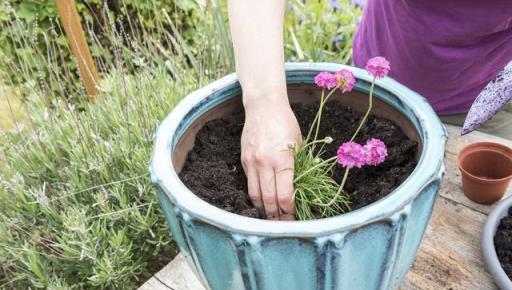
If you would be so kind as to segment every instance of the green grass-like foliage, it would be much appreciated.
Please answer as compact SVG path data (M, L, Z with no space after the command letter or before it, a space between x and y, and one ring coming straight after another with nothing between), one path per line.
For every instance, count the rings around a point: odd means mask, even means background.
M53 289L118 289L138 285L137 277L149 277L146 266L160 254L171 254L173 247L161 212L151 190L151 185L147 172L147 163L151 150L151 133L181 95L191 88L191 84L186 84L174 89L164 70L146 70L130 77L115 73L104 80L105 93L98 98L98 103L87 107L81 112L68 103L55 99L48 104L39 96L40 90L34 87L33 99L27 102L27 111L30 116L30 128L3 134L0 144L2 171L0 175L0 258L2 285L14 289L44 288Z
M113 46L110 28L113 24L119 30L138 40L144 38L146 33L158 35L163 29L158 25L162 25L169 31L171 26L165 21L166 16L160 11L165 10L177 28L181 31L182 36L189 44L201 39L195 38L193 33L197 23L202 16L201 9L197 9L196 1L164 0L143 1L137 0L114 0L110 1L96 0L76 0L74 2L82 23L90 42L101 42L104 46L94 46L91 52L95 58L107 63L112 61L115 57L115 51L109 49ZM60 26L55 0L1 0L0 5L0 27L4 28L22 23L28 33L12 33L5 29L0 30L0 44L3 54L17 61L22 61L22 58L38 52L51 53L56 49L60 49L59 58L57 64L61 74L69 73L67 66L75 68L75 63L67 47L67 40ZM28 35L34 44L30 46L24 46L22 38ZM52 73L50 71L39 69L40 76L47 77ZM162 41L161 46L169 49L169 43ZM30 64L32 69L37 69L37 62ZM49 31L53 31L50 38L45 38ZM134 67L126 63L126 68L130 69ZM108 67L98 66L101 71ZM19 75L14 73L10 77L15 78ZM77 80L77 75L72 76Z
M350 210L350 203L346 194L338 194L339 184L334 181L331 176L336 166L336 162L333 158L325 160L320 157L323 152L323 146L330 141L319 140L315 141L304 141L295 153L295 169L294 192L296 208L296 217L300 220L309 220L334 216L338 215Z

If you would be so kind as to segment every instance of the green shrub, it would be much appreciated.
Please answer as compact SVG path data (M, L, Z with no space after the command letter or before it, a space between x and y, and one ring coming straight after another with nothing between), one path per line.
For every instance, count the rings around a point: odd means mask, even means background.
M181 95L193 88L193 84L180 82L178 87L170 80L165 70L151 69L129 76L115 73L103 82L109 91L100 96L97 104L79 113L71 104L55 99L49 111L43 98L32 96L27 105L27 112L31 117L30 130L4 134L0 144L3 154L0 190L0 257L5 284L11 281L13 289L27 289L31 286L52 288L57 283L73 287L117 289L139 284L136 278L149 277L147 266L160 255L170 255L173 249L166 225L152 192L147 174L147 164L151 149L151 133L158 123L172 108Z
M72 77L72 73L63 73L58 60L63 49L47 41L45 51L36 49L28 50L25 56L9 61L5 52L0 52L0 78L12 94L1 94L5 104L23 99L28 120L23 124L17 123L12 131L0 133L0 269L0 288L17 289L41 288L56 289L132 289L143 282L173 256L175 250L166 224L151 187L147 169L152 146L151 137L158 124L182 96L231 70L232 61L220 42L220 37L211 38L210 31L219 24L210 12L194 28L198 33L195 41L201 41L203 46L194 47L187 42L165 10L160 12L164 23L155 23L158 33L147 33L144 39L126 43L118 30L112 29L107 36L112 44L113 58L102 63L107 70L101 76L100 95L96 104L89 104L79 80ZM34 47L30 37L30 31L21 20L18 24L2 27L0 31L19 36L21 47ZM212 6L197 7L212 12L219 8ZM51 33L45 31L41 33L43 39L48 39ZM101 43L93 41L92 50L98 49ZM162 41L173 44L173 48L160 45Z
M171 30L170 20L185 42L191 46L196 40L194 36L194 29L201 16L199 7L196 1L185 1L181 0L166 1L112 0L108 1L98 0L77 0L76 5L84 29L91 48L91 52L100 72L107 72L110 68L108 64L113 62L115 57L115 47L120 44L114 41L121 41L129 47L132 42L138 43L150 33L153 39L159 39L159 34L163 29ZM0 27L9 28L0 30L0 46L7 61L24 62L27 56L38 54L46 55L54 51L59 51L59 57L52 60L58 73L68 78L66 84L76 85L79 78L73 58L69 51L66 37L60 25L57 9L55 5L55 0L5 0L0 3ZM37 72L38 77L44 77L47 82L53 72L37 66L36 60L29 63L31 70ZM166 48L171 48L173 44L166 42L164 37L160 44ZM117 30L118 38L112 39L112 30ZM20 82L25 80L17 78L18 74L14 73L10 76ZM134 70L133 65L125 64L125 70ZM166 11L167 15L161 12Z

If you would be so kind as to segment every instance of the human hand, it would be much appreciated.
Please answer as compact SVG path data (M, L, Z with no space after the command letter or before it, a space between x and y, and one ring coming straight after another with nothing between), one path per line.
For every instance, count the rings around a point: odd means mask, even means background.
M260 98L249 104L244 104L246 117L241 140L241 156L242 164L248 180L248 190L251 201L261 215L272 220L294 220L295 206L293 197L294 191L293 185L294 171L294 156L292 151L288 148L288 144L295 143L299 147L301 140L301 132L296 118L292 111L286 98Z

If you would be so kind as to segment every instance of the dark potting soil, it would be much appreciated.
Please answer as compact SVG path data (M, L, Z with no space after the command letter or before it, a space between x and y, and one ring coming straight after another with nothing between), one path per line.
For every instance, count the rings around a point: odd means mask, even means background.
M501 265L508 276L512 281L512 208L509 208L508 212L508 216L502 218L499 225L494 238L495 247L497 255Z
M244 110L240 107L227 117L210 121L204 125L197 134L195 144L189 154L182 170L180 176L185 185L205 201L227 211L251 217L260 218L259 214L250 202L247 191L247 181L240 160L240 139L244 123ZM345 188L350 198L352 211L381 199L392 191L405 180L414 169L416 165L415 155L418 147L416 142L409 139L398 126L386 119L370 116L366 124L356 138L356 142L363 144L370 138L380 138L388 146L388 156L385 162L376 167L370 166L351 170ZM335 140L327 146L323 158L328 158L336 155L337 148L341 143L350 139L357 127L362 114L351 109L336 101L326 104L322 117L319 138L330 136ZM293 104L292 108L298 119L303 135L306 135L317 111L319 103L309 105ZM335 171L334 179L339 183L342 176L341 168Z

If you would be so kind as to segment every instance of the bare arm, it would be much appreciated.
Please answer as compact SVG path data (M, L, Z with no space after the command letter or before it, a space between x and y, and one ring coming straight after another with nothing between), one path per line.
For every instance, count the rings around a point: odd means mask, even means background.
M287 102L286 95L286 87L284 71L283 26L286 0L228 0L230 25L235 55L237 73L244 90L244 103L253 102L255 98L272 98L277 101Z
M243 90L243 97L246 119L241 141L242 151L242 163L248 179L248 189L251 200L256 208L269 219L291 220L294 216L293 187L293 169L294 163L293 154L287 150L287 144L291 142L300 143L301 138L299 126L288 102L284 69L283 28L286 0L228 0L230 25L235 53L236 68Z

